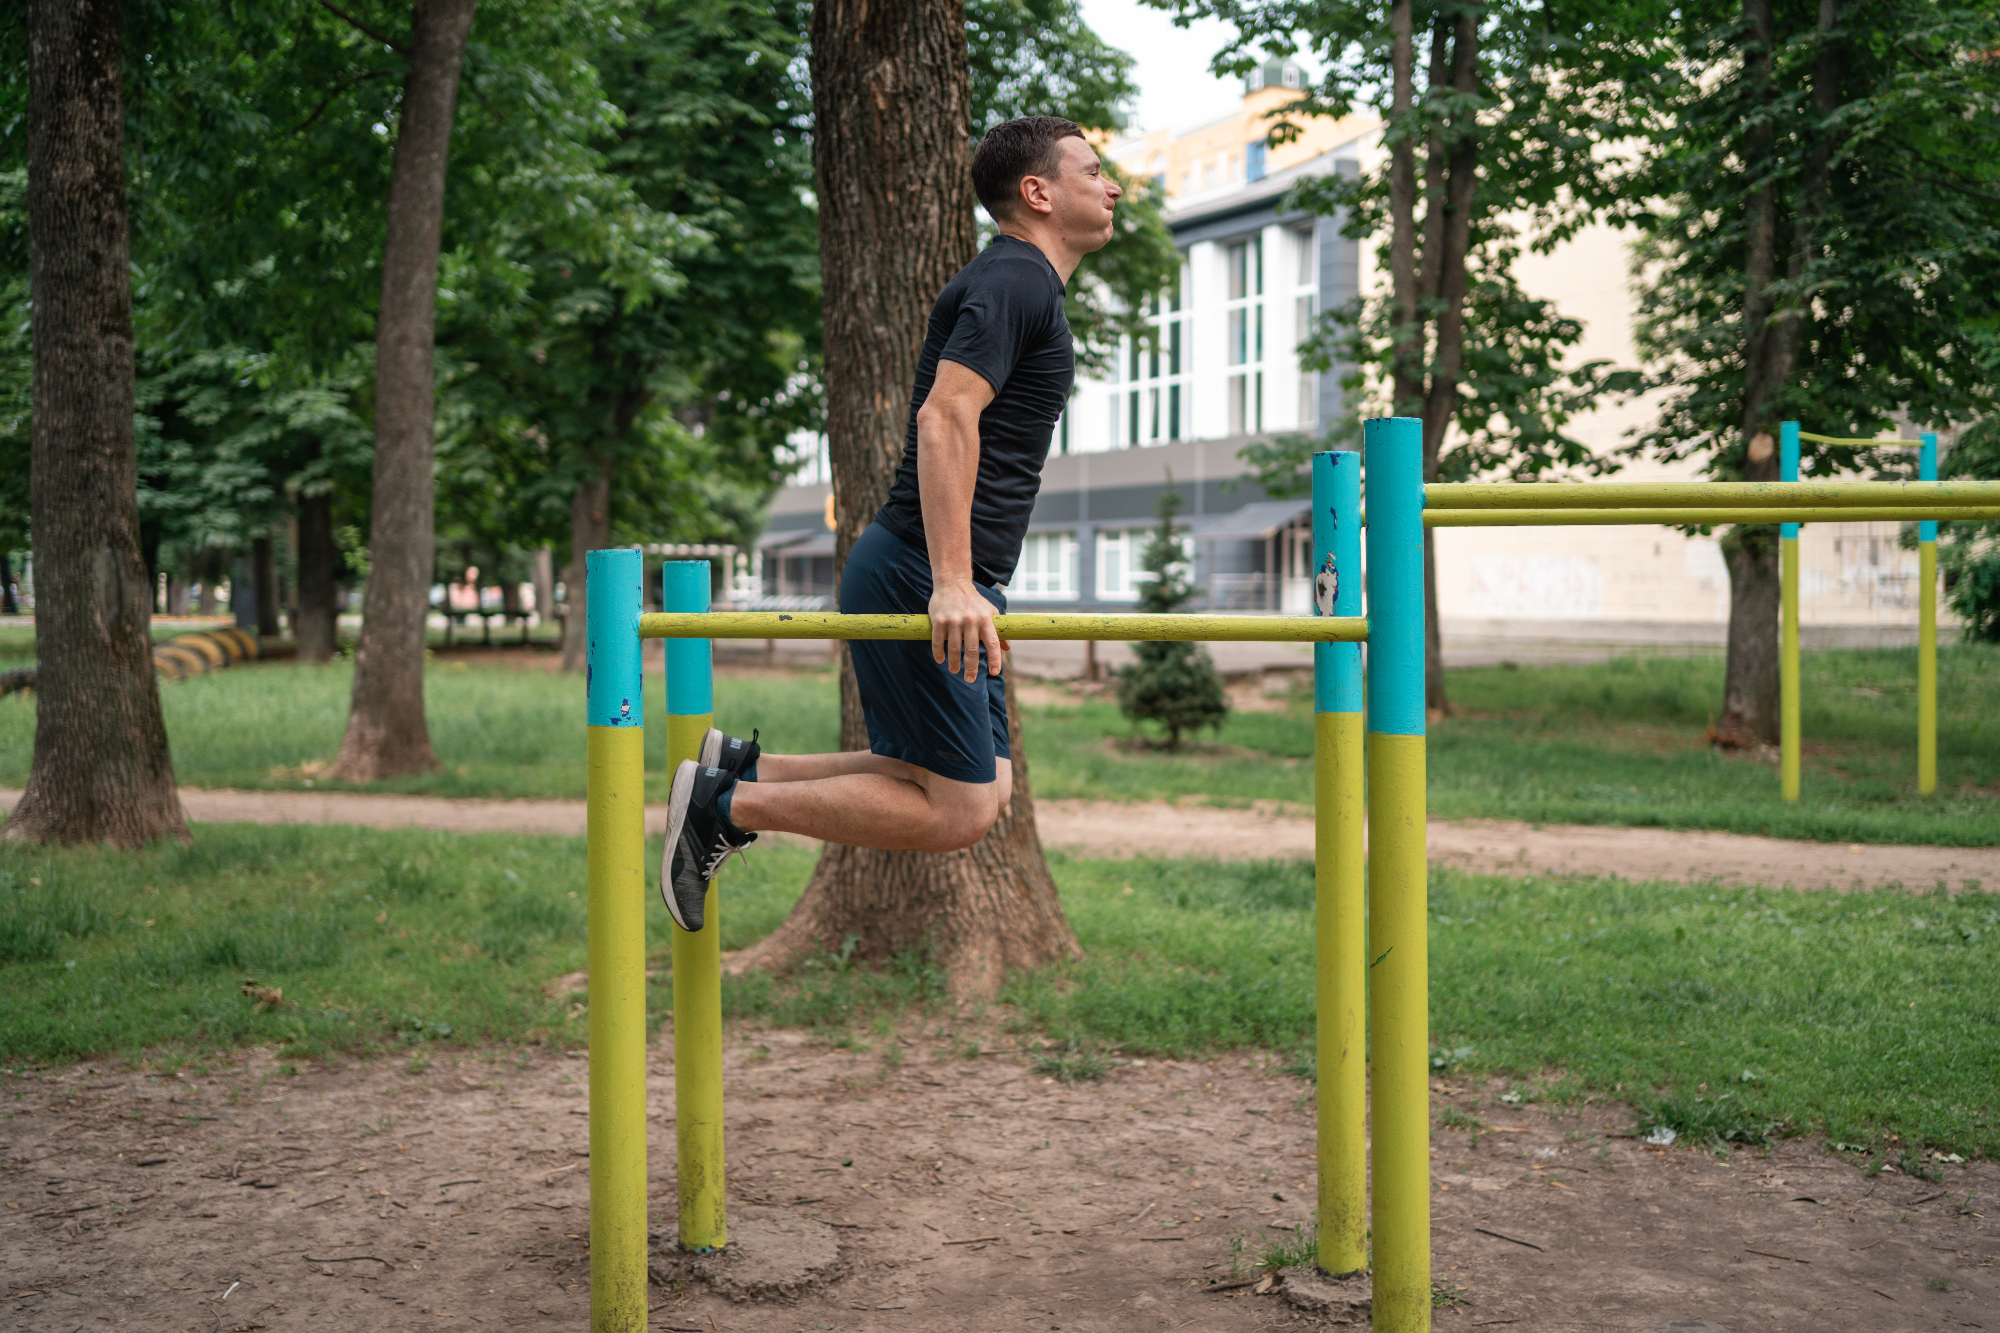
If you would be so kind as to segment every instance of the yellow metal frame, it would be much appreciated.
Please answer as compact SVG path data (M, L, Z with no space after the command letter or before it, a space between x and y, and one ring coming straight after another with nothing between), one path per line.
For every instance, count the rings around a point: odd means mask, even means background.
M1797 802L1801 789L1800 745L1801 741L1800 698L1799 583L1800 561L1798 537L1780 538L1781 578L1780 720L1781 799Z
M1199 615L1051 615L1007 614L993 617L998 634L1005 640L1040 641L1356 642L1366 640L1366 621L1360 618ZM640 618L640 638L929 640L932 636L929 616L889 614L860 615L825 612L713 612L696 614L649 613Z
M1375 1329L1422 1333L1430 1328L1429 1065L1425 760L1420 649L1403 642L1416 598L1397 612L1394 683L1370 681L1369 713L1315 711L1315 760L1318 884L1319 1201L1322 1262L1332 1271L1373 1268ZM597 724L594 712L588 747L593 1327L596 1333L641 1333L646 1325L646 1240L643 730ZM1438 526L1812 521L1816 519L2000 517L2000 483L1830 483L1670 485L1595 483L1425 486L1423 523ZM719 905L711 888L704 931L673 933L680 1244L695 1251L727 1244L721 1048ZM1005 639L1363 642L1371 621L1357 617L1007 615L995 619ZM637 639L929 639L928 617L683 611L637 616ZM1922 790L1935 787L1935 548L1923 542L1924 638L1934 651L1920 660L1920 715L1933 743L1919 754ZM1786 787L1796 795L1797 542L1784 540L1786 724L1794 740ZM671 712L667 732L670 766L695 757L713 712ZM1417 567L1417 517L1402 498L1401 533L1382 534L1390 564ZM1377 709L1377 687L1394 692L1403 719ZM1415 421L1395 421L1400 444L1419 439ZM709 709L705 643L700 652L701 709ZM1404 568L1395 587L1418 587ZM1364 1095L1373 1137L1363 1131ZM1361 1062L1373 1072L1365 1095Z
M1598 508L1555 510L1519 509L1428 509L1423 520L1426 527L1755 524L1910 520L1914 514L1909 506L1832 507L1766 507ZM1917 510L1924 520L2000 521L2000 506L1953 506Z
M2000 482L1966 481L1938 482L1799 482L1623 483L1431 483L1424 488L1426 510L1458 509L1530 509L1763 508L1793 510L1812 507L1862 508L1895 506L1907 519L1927 516L1916 512L1946 507L2000 507ZM1787 514L1782 521L1799 521Z

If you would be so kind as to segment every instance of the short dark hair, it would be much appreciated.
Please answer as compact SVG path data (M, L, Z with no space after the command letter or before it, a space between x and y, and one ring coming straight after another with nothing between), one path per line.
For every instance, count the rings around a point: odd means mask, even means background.
M1058 144L1067 137L1085 138L1080 127L1068 119L1052 116L1033 116L1008 121L992 128L979 142L972 161L972 178L976 195L989 214L998 220L1012 216L1018 202L1019 185L1024 176L1051 176L1058 165Z

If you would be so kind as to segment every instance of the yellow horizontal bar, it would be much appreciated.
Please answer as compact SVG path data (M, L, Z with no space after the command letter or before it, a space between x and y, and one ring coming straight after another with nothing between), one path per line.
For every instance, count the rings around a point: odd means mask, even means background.
M2000 506L1943 508L1863 507L1764 508L1542 509L1455 510L1426 511L1423 518L1426 527L1737 524L1816 523L1833 522L1947 520L2000 521Z
M1096 640L1236 642L1361 642L1368 636L1364 618L1289 616L1006 614L993 618L1000 637L1009 640ZM928 615L852 615L824 612L712 612L689 614L647 613L640 618L640 638L930 640L931 632Z
M1855 438L1831 437L1801 430L1798 434L1799 439L1828 445L1853 447L1922 448L1921 442L1896 439L1882 440Z
M2000 481L1918 482L1812 482L1614 483L1433 483L1424 487L1427 510L1670 508L1711 508L1735 506L1766 508L1859 507L1895 507L1908 510L1961 506L2000 506Z

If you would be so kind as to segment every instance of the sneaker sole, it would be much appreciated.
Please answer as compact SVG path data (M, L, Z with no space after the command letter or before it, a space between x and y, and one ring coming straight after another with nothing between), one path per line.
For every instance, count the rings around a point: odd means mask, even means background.
M724 734L718 728L710 727L704 736L700 750L699 765L704 768L715 768L720 766Z
M683 917L673 890L672 867L673 858L685 825L695 779L700 767L692 760L684 760L677 771L671 788L665 848L660 870L660 888L665 906L678 926L685 931L693 931ZM711 735L720 735L712 730Z

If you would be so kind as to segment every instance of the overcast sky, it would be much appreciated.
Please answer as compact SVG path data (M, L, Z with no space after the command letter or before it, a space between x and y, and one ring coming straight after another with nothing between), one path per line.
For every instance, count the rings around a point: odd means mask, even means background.
M1082 0L1082 13L1100 38L1131 53L1137 60L1134 76L1140 90L1135 109L1135 129L1182 129L1226 116L1238 108L1242 94L1241 79L1220 79L1208 72L1209 61L1233 36L1233 26L1218 20L1199 20L1187 28L1178 28L1167 14L1132 0Z

